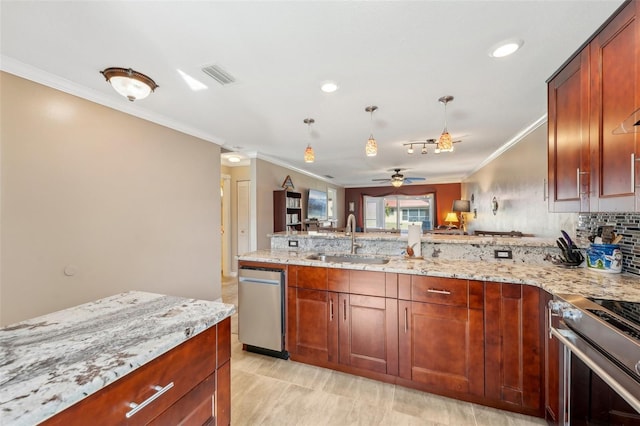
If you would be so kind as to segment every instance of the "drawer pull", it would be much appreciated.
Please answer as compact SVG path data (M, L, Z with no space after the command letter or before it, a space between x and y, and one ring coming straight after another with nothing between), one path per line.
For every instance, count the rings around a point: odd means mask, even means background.
M333 321L334 316L333 299L329 299L330 303L330 321Z
M446 295L450 295L451 293L451 292L447 290L443 290L430 288L430 289L427 290L428 293L434 293Z
M153 389L158 391L150 397L146 399L146 400L139 404L132 402L129 403L129 407L133 409L125 414L126 418L130 418L144 408L150 404L173 387L175 383L171 382L164 387L158 386L153 386Z

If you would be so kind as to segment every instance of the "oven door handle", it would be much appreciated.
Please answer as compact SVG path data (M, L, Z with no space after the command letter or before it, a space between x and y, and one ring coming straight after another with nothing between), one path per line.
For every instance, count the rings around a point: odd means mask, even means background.
M550 329L551 333L557 338L559 342L567 348L583 362L588 367L607 383L613 390L630 404L636 411L640 412L640 401L637 396L630 392L606 371L591 359L589 355L588 355L576 345L571 339L581 339L577 334L570 330L566 329L557 329L551 326Z

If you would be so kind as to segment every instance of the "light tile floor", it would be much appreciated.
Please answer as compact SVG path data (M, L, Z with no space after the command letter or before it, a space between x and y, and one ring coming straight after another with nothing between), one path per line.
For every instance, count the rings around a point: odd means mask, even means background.
M544 420L459 401L419 391L291 361L287 361L243 351L237 337L237 314L232 317L231 410L231 422L233 426L276 425L316 426L325 425L457 425L489 426L546 425ZM237 305L237 280L232 278L224 278L222 284L222 300Z

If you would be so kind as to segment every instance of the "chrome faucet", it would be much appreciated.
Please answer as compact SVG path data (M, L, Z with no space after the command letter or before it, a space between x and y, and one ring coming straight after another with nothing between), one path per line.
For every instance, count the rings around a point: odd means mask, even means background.
M355 242L356 219L354 214L349 214L347 221L346 228L346 234L351 236L351 254L356 254L356 249L362 247L362 245Z

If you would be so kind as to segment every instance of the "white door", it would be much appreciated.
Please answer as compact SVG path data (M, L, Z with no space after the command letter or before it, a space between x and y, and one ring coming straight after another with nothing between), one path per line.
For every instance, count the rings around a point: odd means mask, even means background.
M241 255L250 251L250 181L237 181L237 224L238 228L237 239L237 254Z
M221 192L221 232L222 248L221 252L222 256L221 261L223 276L231 276L231 206L230 175L222 175L221 184L222 191Z

